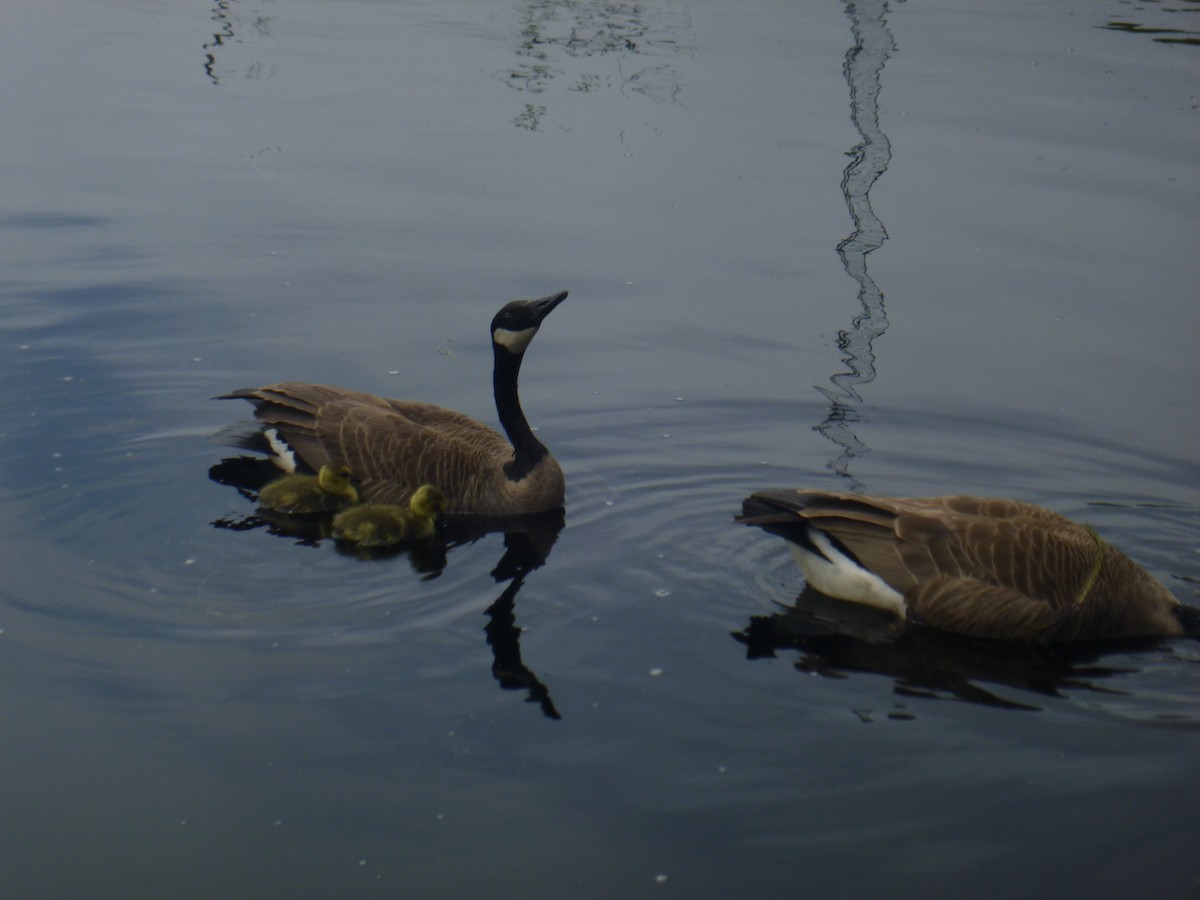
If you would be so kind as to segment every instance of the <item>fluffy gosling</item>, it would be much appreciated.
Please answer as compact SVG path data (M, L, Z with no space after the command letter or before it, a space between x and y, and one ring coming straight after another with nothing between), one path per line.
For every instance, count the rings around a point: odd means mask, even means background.
M398 505L370 503L354 506L339 513L333 518L331 533L335 539L369 547L387 546L410 541L428 540L435 535L435 518L445 510L447 501L443 492L435 486L427 484L418 488L411 498L407 509Z

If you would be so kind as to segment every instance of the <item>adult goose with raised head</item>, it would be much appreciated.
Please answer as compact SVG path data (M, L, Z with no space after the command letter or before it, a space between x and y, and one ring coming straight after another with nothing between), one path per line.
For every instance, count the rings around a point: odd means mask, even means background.
M518 399L518 377L524 353L547 315L568 296L565 291L542 298L509 302L492 318L491 331L494 358L493 392L500 423L507 438L486 425L457 412L420 401L385 398L332 386L294 382L237 390L218 399L245 399L253 405L263 438L274 462L286 471L336 464L350 468L364 501L405 504L421 484L437 484L446 494L446 511L491 516L506 516L552 511L564 505L564 480L560 466L531 430Z

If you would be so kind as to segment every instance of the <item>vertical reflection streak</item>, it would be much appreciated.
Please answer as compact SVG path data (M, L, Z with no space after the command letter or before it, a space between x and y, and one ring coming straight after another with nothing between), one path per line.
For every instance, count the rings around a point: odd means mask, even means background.
M841 188L855 228L836 248L846 272L858 285L858 298L863 311L852 319L850 328L838 331L838 343L845 369L829 377L830 386L815 386L831 403L824 421L813 428L841 448L839 453L826 467L849 482L855 492L863 488L850 470L851 460L870 452L851 427L860 420L861 386L872 382L876 375L873 342L888 329L884 294L868 273L867 257L887 239L887 231L872 209L869 193L873 185L886 170L891 157L891 145L879 122L879 99L884 65L896 48L886 20L888 0L847 0L846 9L851 22L854 44L847 52L842 70L849 86L851 119L861 139L848 153L851 159L843 173Z
M207 77L213 85L219 85L219 78L216 72L216 51L234 39L234 30L231 18L231 7L233 0L216 0L210 20L218 24L218 31L214 33L210 42L204 44L205 55L204 70Z

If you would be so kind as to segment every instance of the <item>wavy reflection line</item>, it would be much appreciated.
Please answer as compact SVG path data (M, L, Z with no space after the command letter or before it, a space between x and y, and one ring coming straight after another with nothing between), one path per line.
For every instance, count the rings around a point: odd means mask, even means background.
M239 33L245 33L247 23L252 32L251 37L269 38L272 17L258 13L253 7L245 10L241 16L236 15L235 0L215 0L210 18L218 26L210 40L202 45L205 55L203 66L204 74L214 86L220 86L221 80L217 72L217 52L235 43L243 43ZM265 66L258 61L248 64L245 70L245 78L252 79L270 77L274 71L274 66Z
M855 228L836 248L846 272L859 285L858 298L863 311L852 319L851 328L840 330L837 341L845 370L830 376L831 387L815 386L831 402L828 414L815 429L842 449L839 455L827 464L827 468L849 481L853 491L863 488L850 471L850 461L870 451L851 427L860 420L861 387L876 378L874 342L889 327L882 291L868 273L867 256L887 239L887 231L871 206L870 189L886 170L891 157L891 144L879 123L879 101L883 68L896 47L887 23L888 0L850 0L846 5L855 43L847 52L842 70L849 86L851 119L862 140L847 153L852 158L842 174L841 189Z
M212 40L204 44L205 55L204 72L213 85L219 85L219 78L216 73L216 50L234 40L234 29L230 13L233 0L218 0L214 5L211 20L217 23L218 29L213 35Z

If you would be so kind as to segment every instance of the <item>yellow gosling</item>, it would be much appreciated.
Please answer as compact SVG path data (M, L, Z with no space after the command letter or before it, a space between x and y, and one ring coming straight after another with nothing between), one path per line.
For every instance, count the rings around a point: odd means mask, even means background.
M316 476L292 474L284 476L264 486L258 496L259 505L266 509L289 514L316 514L336 511L357 502L359 498L358 492L351 483L351 472L346 466L323 465Z
M435 535L435 519L445 510L447 501L443 492L435 486L426 484L420 487L413 494L407 509L399 505L370 503L357 505L338 513L333 519L331 533L335 539L369 547L394 545L408 541L428 540Z

